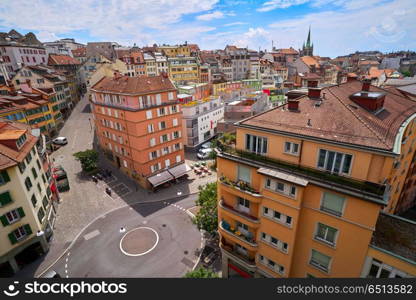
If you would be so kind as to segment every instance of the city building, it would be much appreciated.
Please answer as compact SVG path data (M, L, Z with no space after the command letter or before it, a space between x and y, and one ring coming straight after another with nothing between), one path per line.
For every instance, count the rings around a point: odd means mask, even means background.
M49 248L48 241L52 235L55 216L55 209L52 203L52 193L49 183L53 180L48 172L44 171L43 164L50 164L40 154L37 143L39 138L35 137L28 125L10 121L0 120L0 159L1 163L0 180L0 273L2 277L11 276L27 264L31 263L41 253L46 253Z
M186 56L179 56L177 57L172 57L168 58L169 70L169 76L175 84L186 84L190 82L199 82L199 66L198 59L194 57Z
M224 50L225 54L229 56L231 60L232 68L232 79L233 81L245 79L249 78L250 72L250 57L249 52L247 48L240 48L231 45L227 45Z
M111 161L121 170L136 180L142 186L148 188L155 188L185 175L188 169L184 161L184 146L182 134L182 114L175 87L167 75L147 77L128 77L117 73L112 77L104 77L92 87L92 108L100 147Z
M71 49L72 56L76 59L82 64L87 61L86 48L87 47L83 47L79 48L76 49L72 50Z
M76 50L81 48L85 48L85 45L81 43L76 42L75 39L71 38L63 38L65 39L60 39L56 41L52 42L44 42L43 44L46 48L51 47L55 47L63 49L68 49L71 51ZM56 54L63 54L65 53L53 53ZM64 54L66 55L70 55L71 54Z
M175 57L178 56L183 56L187 57L191 56L191 47L185 43L186 44L180 45L176 45L172 46L168 45L164 45L157 47L159 51L163 53L169 58ZM192 53L196 54L195 53L196 48L194 44L192 47Z
M146 76L156 76L157 74L157 69L156 58L150 52L146 52L142 55L144 55L144 59L146 67Z
M115 43L111 42L88 42L86 48L86 53L87 57L98 57L101 55L105 57L109 60L114 61L117 57L117 55L114 48L115 48Z
M31 32L25 35L23 35L12 29L9 33L0 33L0 57L3 62L3 66L6 70L9 78L13 77L22 66L29 66L41 64L47 65L48 55L41 42L38 41L35 35Z
M414 165L416 133L415 126L416 108L413 101L363 82L351 79L344 83L319 89L317 80L310 80L307 94L289 100L285 104L236 123L236 147L225 147L217 157L218 173L218 213L223 265L222 271L223 277L368 277L416 277L416 259L414 233L416 222L394 214L415 205L413 183L408 181L414 173Z

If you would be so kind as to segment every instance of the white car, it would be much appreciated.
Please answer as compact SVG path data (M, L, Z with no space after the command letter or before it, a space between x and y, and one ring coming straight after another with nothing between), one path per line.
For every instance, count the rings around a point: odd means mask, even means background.
M201 146L201 149L207 149L212 147L211 142L205 142L207 143L203 143Z
M66 145L68 142L66 137L58 137L54 139L53 142L54 144L61 145Z
M210 157L210 153L215 150L211 149L213 148L206 148L204 149L200 149L198 153L197 154L198 159L209 159Z

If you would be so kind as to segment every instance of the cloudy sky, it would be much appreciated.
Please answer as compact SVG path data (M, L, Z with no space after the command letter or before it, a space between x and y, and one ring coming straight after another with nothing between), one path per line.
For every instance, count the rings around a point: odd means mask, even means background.
M312 29L312 38L315 48L315 54L334 57L360 50L374 50L389 51L402 49L416 50L416 0L182 0L0 0L0 31L7 31L14 28L23 33L33 31L41 41L52 41L59 38L72 37L81 42L96 41L113 41L126 45L149 45L155 43L177 44L186 41L199 44L202 49L224 48L225 44L234 44L255 49L270 49L273 41L275 46L300 48L306 38L309 25Z

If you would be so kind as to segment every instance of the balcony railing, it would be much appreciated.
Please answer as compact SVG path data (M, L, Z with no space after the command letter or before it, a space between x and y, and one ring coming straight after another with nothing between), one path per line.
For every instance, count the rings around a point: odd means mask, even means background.
M254 257L247 256L242 254L238 252L236 248L229 244L224 241L221 241L221 247L224 251L228 252L228 254L242 261L247 265L250 267L254 267L256 266Z
M229 233L236 238L248 244L253 247L257 247L257 244L255 240L252 236L252 233L249 234L251 235L243 235L242 233L230 226L231 225L224 220L220 222L220 228L225 231Z
M231 212L241 216L242 217L249 220L250 221L255 223L259 223L259 219L256 217L250 214L237 209L234 207L225 203L224 200L221 200L220 203L220 207L221 207L226 210L231 211Z
M222 145L221 148L222 154L226 156L230 156L253 161L263 164L264 166L282 170L287 173L291 173L312 180L320 181L344 189L346 189L366 195L378 198L379 200L383 200L386 192L386 186L384 185L343 176L304 166L297 165L280 160L255 153L239 150L229 146Z
M222 176L219 178L220 182L221 182L226 185L236 189L240 191L248 194L254 197L262 197L262 195L258 191L253 188L247 183L243 181L233 181L228 178L224 176Z

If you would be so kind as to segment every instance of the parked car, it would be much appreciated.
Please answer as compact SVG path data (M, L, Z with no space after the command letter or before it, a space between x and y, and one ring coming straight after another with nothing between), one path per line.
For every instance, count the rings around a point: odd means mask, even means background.
M205 149L212 148L212 146L211 142L207 142L202 144L200 149Z
M63 179L67 179L67 174L65 170L61 169L62 170L58 170L54 172L53 177L58 181Z
M42 275L42 278L61 278L61 276L55 271L51 269L52 270L47 271L46 273Z
M59 145L66 145L68 142L66 137L58 137L54 139L53 142L54 144Z
M206 159L210 158L210 153L214 150L211 148L208 148L204 149L200 149L200 150L197 154L198 159Z
M59 192L64 192L69 190L70 188L68 179L66 178L67 179L62 179L58 181L57 182L57 188Z
M56 172L60 170L64 170L64 168L60 165L58 165L52 168L52 172Z

